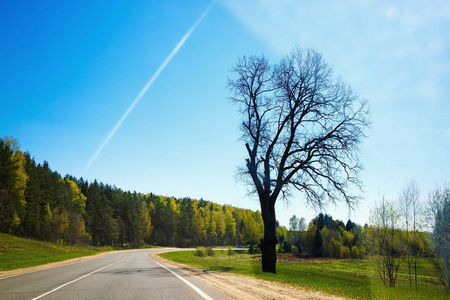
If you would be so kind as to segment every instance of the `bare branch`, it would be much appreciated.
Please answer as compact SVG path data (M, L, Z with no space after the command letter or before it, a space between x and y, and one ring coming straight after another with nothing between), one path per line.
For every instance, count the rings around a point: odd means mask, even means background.
M279 196L287 202L291 194L291 187L304 193L307 203L323 208L327 203L344 200L351 209L357 202L359 197L348 193L350 185L361 187L358 177L361 167L358 155L358 148L365 131L369 126L367 101L362 100L352 91L351 87L340 79L332 79L332 69L323 60L322 55L313 50L305 50L297 48L272 67L264 57L251 56L241 58L233 69L236 79L228 79L228 87L232 93L231 100L238 105L244 121L241 127L248 155L246 167L241 171L249 177L258 194L264 222L271 225L264 229L266 233L274 231L275 203Z

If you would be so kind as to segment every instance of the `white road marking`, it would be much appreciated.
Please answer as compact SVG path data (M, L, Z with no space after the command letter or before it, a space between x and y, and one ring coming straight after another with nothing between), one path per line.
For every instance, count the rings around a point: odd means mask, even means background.
M174 272L163 265L157 262L151 258L146 255L145 255L148 259L165 269L174 275L179 279L189 286L191 288L200 295L203 299L208 300L214 300L214 299L205 293L203 291L193 284L180 276Z
M128 257L128 255L126 256L120 260L103 267L96 270L83 276L71 281L64 284L50 291L32 299L32 300L36 300L41 298L58 290L64 287L73 283L89 276L95 273L111 266L122 261Z

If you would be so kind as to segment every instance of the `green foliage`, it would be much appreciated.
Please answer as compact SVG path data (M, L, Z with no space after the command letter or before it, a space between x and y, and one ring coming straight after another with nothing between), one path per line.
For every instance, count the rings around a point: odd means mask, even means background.
M205 247L198 247L196 250L196 251L195 255L199 257L203 257L207 256L207 251Z
M304 224L304 218L299 219L294 215L290 220L291 231L282 226L278 226L277 231L277 236L279 243L279 252L283 252L288 253L292 252L291 247L297 246L299 254L315 257L346 258L359 258L364 257L366 253L365 246L367 245L366 241L365 233L362 227L348 220L346 226L341 220L335 220L329 215L320 214L310 222L307 228ZM291 229L300 229L295 231Z
M286 242L282 243L279 251L282 252L288 253L292 251L292 245Z
M17 152L19 148L14 146L14 141L7 137L4 139L0 139L0 232L9 233L14 234L21 222L21 217L23 214L24 205L23 200L23 178L19 175L22 174L21 165L21 160L18 162L18 157L22 157Z
M353 258L361 258L365 255L364 254L360 249L358 246L352 246L350 252L350 256Z
M225 215L225 234L224 236L225 244L234 245L235 245L236 237L236 220L233 215L231 210L227 209L226 208Z
M355 238L353 233L348 231L345 231L345 229L342 233L343 243L345 247L351 248L354 243Z
M248 249L248 253L251 254L260 254L261 252L261 250L259 246L251 245L250 245Z
M341 243L333 238L332 238L329 244L329 249L330 257L336 258L340 258L343 256L341 255L342 247L343 247Z
M254 245L259 244L262 237L263 237L263 233L264 227L262 218L259 213L256 214L249 210L246 210L242 216L241 222L242 226L241 233L241 238L242 244L250 245Z
M291 246L288 241L289 237L287 228L284 226L279 226L277 223L276 234L276 235L279 245L278 251L281 252L290 252L290 248Z
M298 247L294 246L291 247L292 255L295 256L299 256L300 253Z
M203 257L207 256L207 251L205 247L198 247L195 252L194 255L199 257Z
M314 255L314 249L316 248L315 241L315 236L317 229L318 231L317 226L311 223L310 223L307 231L305 231L304 235L304 239L307 252L312 256Z
M279 245L280 243L279 251L287 252L291 252L291 246L296 246L300 253L305 245L303 235L303 231L304 233L306 227L304 218L297 218L295 215L290 218L289 223L289 230L283 226L277 226L276 233L277 238Z
M215 251L212 249L214 248L208 247L206 249L206 254L209 256L213 256L215 255Z
M345 259L350 258L350 250L347 246L343 246L343 244L340 248L340 254L341 258Z

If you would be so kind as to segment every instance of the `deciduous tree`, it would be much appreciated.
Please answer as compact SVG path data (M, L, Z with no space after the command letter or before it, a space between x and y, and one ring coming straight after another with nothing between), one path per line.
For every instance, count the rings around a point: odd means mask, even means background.
M400 267L400 262L399 229L399 220L400 216L393 202L385 200L384 195L380 202L370 213L370 222L372 226L369 229L370 243L372 244L373 264L380 278L385 285L394 288L398 277L398 271Z
M279 196L288 200L292 187L302 192L309 203L317 206L343 199L351 208L359 198L347 192L348 186L354 184L359 187L358 174L361 168L358 158L358 147L368 123L368 111L366 101L360 101L349 85L338 79L332 78L332 68L326 64L321 54L313 50L304 50L296 48L277 64L271 66L265 57L252 56L239 59L233 70L236 77L228 81L228 86L232 93L231 100L239 105L243 121L241 127L248 157L245 165L240 172L258 196L264 225L264 237L261 243L263 271L276 273L276 227L275 204Z
M416 290L417 288L417 274L418 250L420 224L419 220L421 213L421 208L419 199L420 193L419 189L415 181L412 180L405 186L399 199L399 210L403 223L403 228L405 232L406 243L405 244L406 260L408 269L410 286L412 287L413 279L413 272L414 274L414 279Z

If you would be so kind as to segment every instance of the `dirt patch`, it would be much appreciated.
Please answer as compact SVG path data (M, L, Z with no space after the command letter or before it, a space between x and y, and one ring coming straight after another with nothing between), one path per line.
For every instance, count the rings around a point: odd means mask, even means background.
M155 254L148 254L151 258L202 280L208 284L214 287L232 299L247 299L251 300L262 299L300 299L304 300L308 299L331 300L344 300L344 298L311 291L290 285L257 279L241 275L219 272L185 265L166 260Z

